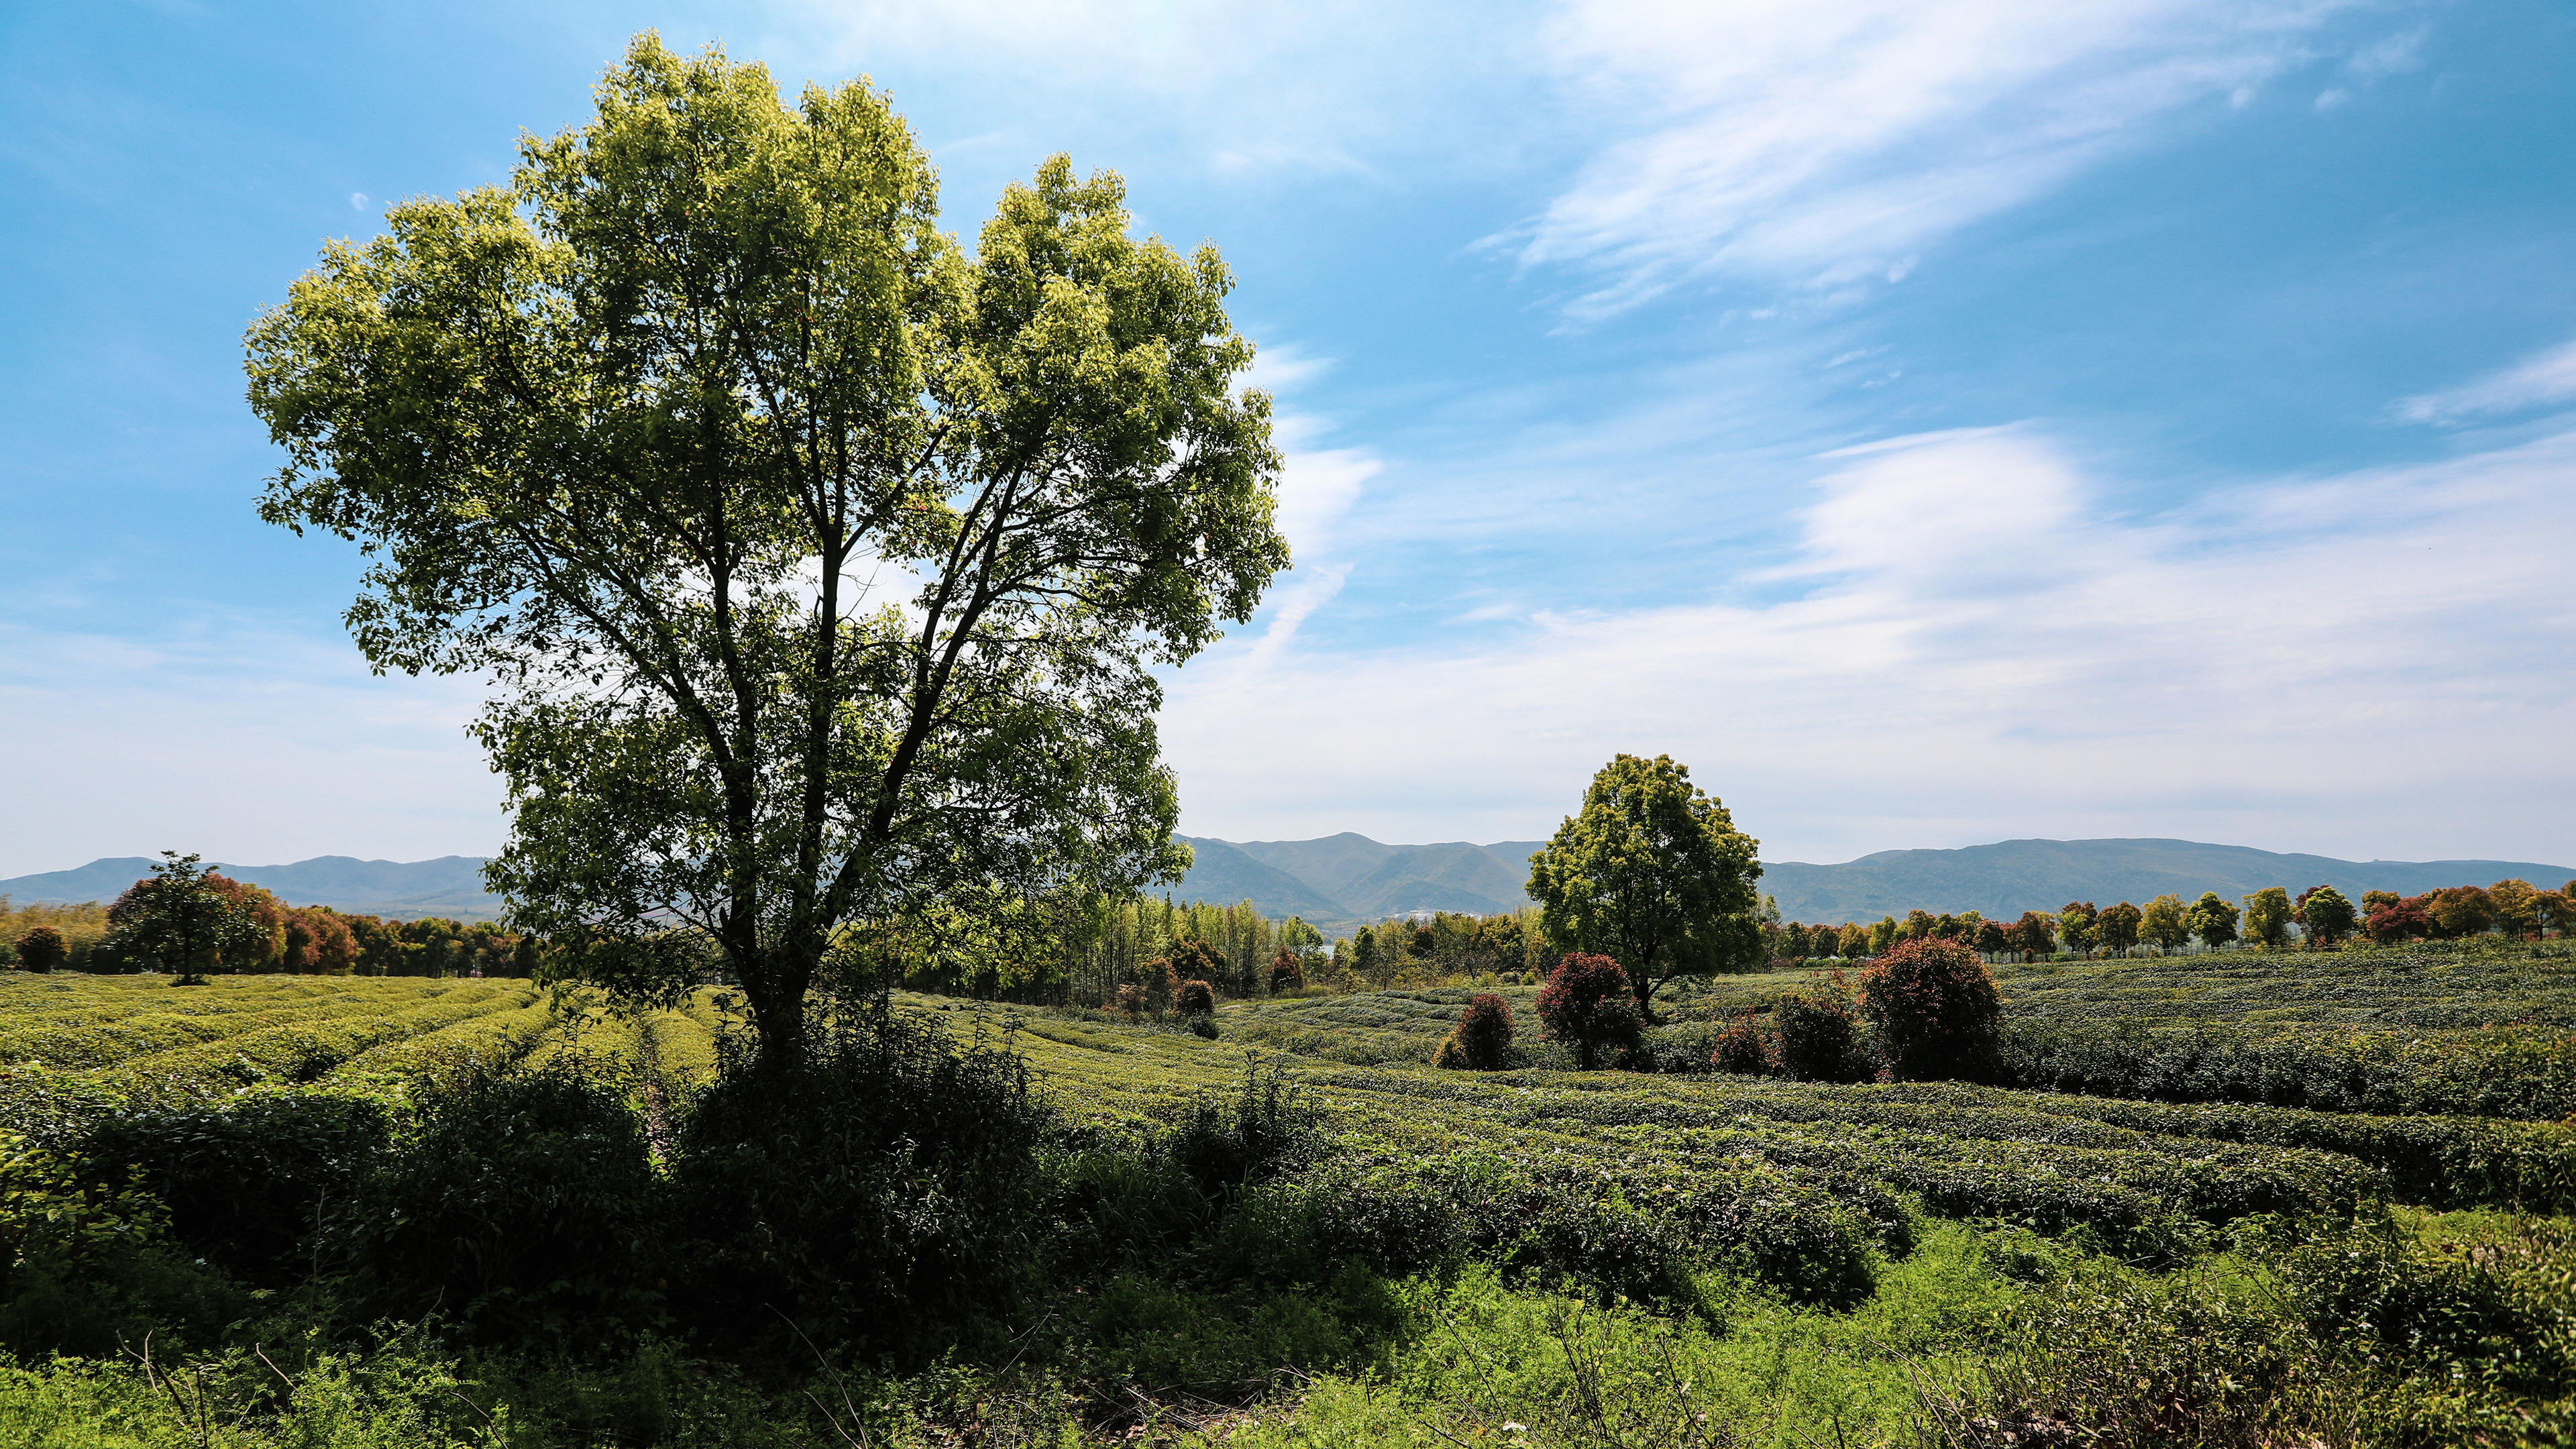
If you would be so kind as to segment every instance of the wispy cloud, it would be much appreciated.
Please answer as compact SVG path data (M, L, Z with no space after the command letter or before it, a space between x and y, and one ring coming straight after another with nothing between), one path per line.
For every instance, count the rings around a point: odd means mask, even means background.
M2136 142L2150 120L2203 100L2245 96L2295 58L2335 0L2278 0L2250 5L2204 0L2109 0L2074 6L2046 0L1977 0L1929 6L1908 0L1768 0L1719 6L1663 0L1577 0L1564 8L1553 35L1565 80L1599 115L1635 118L1543 213L1508 241L1526 264L1572 264L1597 279L1572 309L1580 317L1627 307L1686 278L1716 274L1828 290L1871 277L1902 276L1916 254L1959 228L2039 195L2115 147Z
M2398 418L2423 423L2454 423L2477 417L2514 413L2576 399L2576 340L2462 386L2403 399L2394 407Z
M1791 574L1806 590L1777 604L1702 603L1542 618L1489 646L1460 652L1453 643L1353 656L1278 651L1254 663L1225 646L1177 680L1165 730L1195 831L1359 829L1386 838L1518 838L1549 828L1611 752L1671 750L1729 802L1775 858L1832 859L1895 845L1953 845L2011 836L2170 834L2344 854L2576 855L2563 824L2576 800L2563 743L2576 729L2576 623L2559 544L2576 526L2576 434L2436 465L2252 485L2159 517L2122 517L2044 431L2008 428L1933 434L1824 460Z

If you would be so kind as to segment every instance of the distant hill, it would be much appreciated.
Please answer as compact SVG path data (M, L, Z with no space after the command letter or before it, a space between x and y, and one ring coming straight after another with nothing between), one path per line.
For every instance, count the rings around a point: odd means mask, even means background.
M2413 894L2434 888L2520 877L2552 889L2576 875L2576 867L2528 862L2477 860L2360 862L2169 839L2108 839L2065 841L2029 839L1962 848L1885 851L1840 864L1767 863L1760 887L1775 897L1784 918L1806 921L1870 921L1918 907L1938 913L1975 910L1987 916L2056 909L2070 900L2088 900L2103 908L2123 899L2139 905L2157 894L2172 893L2191 899L2211 890L2230 901L2271 885L2297 891L2327 883L2356 900L2365 889Z
M1274 919L1296 914L1326 929L1348 929L1369 921L1429 910L1495 915L1526 903L1527 860L1544 842L1446 843L1427 845L1390 845L1350 832L1313 840L1241 842L1182 836L1199 853L1197 863L1174 892L1179 898L1230 904L1248 899ZM1258 885L1264 879L1282 882L1265 893Z
M252 866L216 863L209 866L227 876L264 887L294 906L326 905L342 911L406 918L437 916L468 920L497 918L505 903L483 891L480 874L483 858L453 856L408 863L326 856L282 865ZM18 903L111 901L160 862L149 857L103 858L75 869L0 880L0 894Z

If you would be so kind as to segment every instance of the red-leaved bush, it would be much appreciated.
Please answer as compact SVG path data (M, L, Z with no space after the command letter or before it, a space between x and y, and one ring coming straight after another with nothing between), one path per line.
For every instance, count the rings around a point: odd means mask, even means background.
M1771 1033L1760 1024L1758 1011L1753 1007L1737 1011L1730 1023L1715 1040L1711 1063L1719 1071L1742 1075L1768 1075L1776 1068L1777 1045Z
M1972 951L1957 942L1932 939L1903 942L1871 965L1860 977L1860 998L1890 1069L1900 1078L1921 1079L1971 1076L1990 1059L1997 1039L2002 1000L1990 972Z
M1211 986L1204 980L1192 980L1181 983L1175 995L1175 1010L1184 1016L1212 1014L1215 1005Z
M1435 1051L1432 1064L1446 1069L1501 1070L1508 1066L1515 1027L1507 1002L1498 994L1480 993L1474 995L1454 1026Z
M1298 954L1282 947L1275 953L1270 969L1270 991L1275 995L1303 989L1308 983L1303 963Z
M1615 1055L1640 1044L1643 1026L1632 998L1628 976L1615 960L1607 956L1571 953L1562 960L1538 995L1536 1005L1547 1038L1574 1046L1582 1069L1593 1069L1606 1053Z

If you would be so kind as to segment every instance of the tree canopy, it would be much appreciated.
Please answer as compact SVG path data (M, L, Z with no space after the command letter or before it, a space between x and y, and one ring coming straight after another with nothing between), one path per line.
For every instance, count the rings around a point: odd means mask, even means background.
M1541 906L1544 930L1561 949L1609 955L1626 970L1640 1012L1647 1012L1656 986L1678 975L1748 970L1760 964L1764 947L1754 882L1761 875L1757 840L1737 830L1721 802L1690 784L1687 768L1662 755L1651 759L1621 754L1595 775L1578 815L1566 819L1547 846L1532 856L1528 895Z
M1182 662L1251 611L1288 552L1272 521L1277 469L1267 397L1233 386L1254 355L1222 309L1232 278L1211 245L1188 256L1131 235L1122 181L1054 158L1004 194L971 253L936 227L936 174L904 123L866 83L807 89L790 108L762 67L670 52L648 34L598 86L594 118L555 137L526 139L511 185L394 206L377 241L333 244L248 337L249 399L287 455L260 504L269 521L357 540L373 561L346 621L375 669L481 673L495 689L475 729L507 787L512 831L486 879L570 969L639 999L669 999L714 964L742 983L768 1060L802 1040L809 987L861 962L866 923L992 941L1045 931L1047 894L1122 893L1184 869L1174 781L1159 759L1155 665Z

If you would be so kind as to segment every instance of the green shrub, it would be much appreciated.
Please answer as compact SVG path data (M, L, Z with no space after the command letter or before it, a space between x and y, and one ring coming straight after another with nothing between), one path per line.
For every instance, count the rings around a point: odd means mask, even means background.
M1876 1072L1867 1050L1863 1026L1839 971L1826 982L1782 997L1774 1006L1779 1066L1788 1076L1807 1081L1850 1082L1866 1080Z
M353 1212L336 1214L332 1236L346 1266L340 1288L364 1316L411 1320L437 1310L478 1341L592 1339L607 1325L644 1326L660 1303L663 1200L641 1122L626 1101L627 1084L578 1055L567 1054L522 1072L465 1072L425 1091L420 1129L383 1160L363 1185Z
M1246 1185L1267 1180L1313 1161L1321 1153L1320 1115L1283 1068L1252 1063L1231 1098L1204 1093L1180 1113L1165 1142L1170 1156L1204 1191L1226 1200Z
M133 1109L108 1118L95 1129L85 1149L93 1160L120 1173L131 1168L169 1209L172 1233L195 1253L251 1284L281 1285L308 1276L317 1262L308 1250L327 1217L346 1213L392 1137L392 1114L383 1099L349 1090L263 1089L214 1105L167 1110Z
M1453 1030L1443 1039L1433 1055L1432 1065L1443 1068L1488 1071L1501 1070L1510 1065L1515 1028L1509 1007L1500 995L1478 992L1461 1013Z

